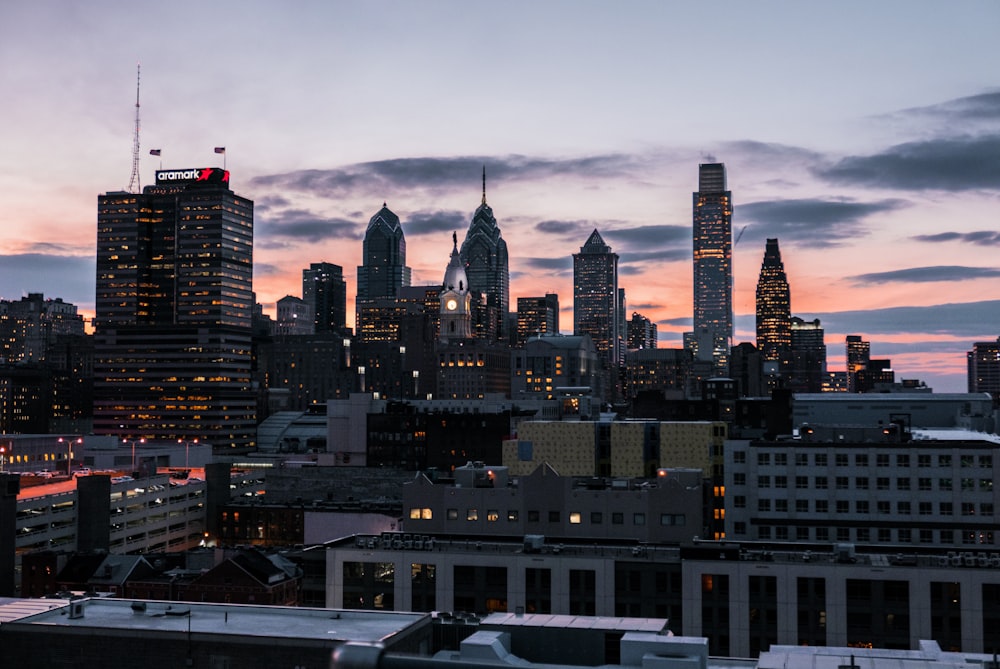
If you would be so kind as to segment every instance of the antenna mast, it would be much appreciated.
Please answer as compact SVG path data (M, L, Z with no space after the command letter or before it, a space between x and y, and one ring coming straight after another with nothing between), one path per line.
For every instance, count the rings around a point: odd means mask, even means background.
M135 111L135 124L133 145L132 170L128 188L127 191L131 193L137 193L141 186L139 174L139 163L140 141L139 135L140 129L140 111L139 94L140 72L141 64L137 64L137 81Z

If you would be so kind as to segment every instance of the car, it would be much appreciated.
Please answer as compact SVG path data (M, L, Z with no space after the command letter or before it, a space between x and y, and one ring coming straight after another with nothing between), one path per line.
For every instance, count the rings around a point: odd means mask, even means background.
M88 468L81 468L73 472L73 477L87 476L91 475L92 471Z

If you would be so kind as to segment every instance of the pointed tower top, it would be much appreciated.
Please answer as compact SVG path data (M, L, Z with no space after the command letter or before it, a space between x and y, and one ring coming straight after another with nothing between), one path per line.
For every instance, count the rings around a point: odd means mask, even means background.
M482 176L483 185L482 204L485 205L486 203L486 175L485 164L483 165Z

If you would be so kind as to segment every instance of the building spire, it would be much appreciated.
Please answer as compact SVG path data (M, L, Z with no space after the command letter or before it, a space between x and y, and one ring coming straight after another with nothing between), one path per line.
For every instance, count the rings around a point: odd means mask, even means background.
M137 79L136 92L135 115L135 122L133 142L132 169L129 184L127 190L130 193L137 193L141 188L139 169L140 129L140 102L139 98L141 63L137 63Z
M486 206L486 175L485 164L483 165L482 176L483 185L482 204Z

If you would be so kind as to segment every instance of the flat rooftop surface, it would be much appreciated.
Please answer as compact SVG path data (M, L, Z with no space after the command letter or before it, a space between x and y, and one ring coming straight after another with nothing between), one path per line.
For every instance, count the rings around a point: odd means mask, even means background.
M133 630L151 632L233 635L244 637L307 639L324 642L357 641L382 642L430 616L422 613L383 612L285 607L133 600L106 598L89 598L75 601L59 608L30 613L15 620L18 625L57 626L63 628ZM83 616L72 618L69 614L69 606L82 604ZM144 611L133 610L133 604L146 606ZM0 617L4 607L0 604Z
M587 629L613 631L644 632L659 634L668 626L668 620L660 618L632 618L543 614L492 613L481 620L481 625L493 625L572 629Z

